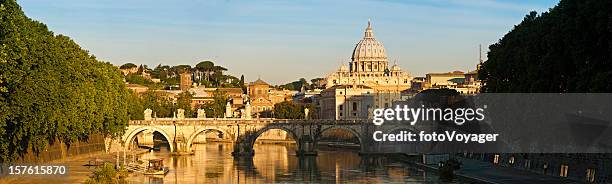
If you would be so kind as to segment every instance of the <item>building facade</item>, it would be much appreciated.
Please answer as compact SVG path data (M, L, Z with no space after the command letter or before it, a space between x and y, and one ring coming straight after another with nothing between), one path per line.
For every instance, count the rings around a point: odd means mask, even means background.
M370 87L362 85L338 85L321 91L321 96L319 100L320 108L320 119L334 119L338 120L357 119L366 119L369 117L369 113L374 103L374 90Z
M274 104L270 98L269 94L270 90L270 85L259 78L258 80L248 84L248 94L252 111L250 112L256 117L272 117L272 113L274 108Z
M373 90L374 108L381 108L390 107L393 101L400 100L400 92L410 88L412 77L409 73L402 71L398 64L389 67L387 54L383 44L375 39L371 24L369 21L364 36L356 45L353 51L349 66L343 65L336 71L330 74L326 78L326 88L331 88L338 85L361 85L369 87Z

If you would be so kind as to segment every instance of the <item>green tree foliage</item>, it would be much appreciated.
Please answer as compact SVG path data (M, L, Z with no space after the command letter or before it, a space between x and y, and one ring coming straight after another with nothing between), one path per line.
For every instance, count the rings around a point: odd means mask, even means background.
M275 118L282 119L304 119L304 106L300 104L295 103L288 101L283 101L285 102L278 103L274 105L274 114ZM308 113L312 114L313 113L312 109L308 109L311 111Z
M149 70L153 78L158 78L163 83L160 85L165 85L167 88L171 86L179 85L180 81L180 74L186 72L190 72L193 76L193 82L198 83L207 87L240 87L244 86L243 83L240 83L239 79L233 76L229 75L225 75L223 72L228 70L224 67L215 65L212 61L203 61L197 64L193 68L189 65L181 65L175 66L159 65L152 70Z
M119 184L128 183L125 179L128 175L127 171L123 170L124 171L117 171L112 164L105 163L102 167L94 171L94 173L83 183L88 184Z
M144 118L144 110L146 109L144 106L144 100L136 93L130 90L129 89L129 94L127 99L128 109L128 118L131 120L143 120Z
M225 92L220 90L216 90L214 93L214 97L213 101L203 104L200 108L205 110L207 117L220 118L224 116L226 104L227 104L228 97L226 93Z
M127 82L133 84L137 84L145 86L149 88L150 89L163 89L164 87L164 85L162 84L153 82L152 80L146 79L140 74L136 73L132 73L125 76L126 83Z
M310 87L308 86L310 86L308 82L305 78L301 78L298 80L293 82L278 86L276 87L279 88L291 90L298 90L298 91L302 89L303 86L305 89L309 89Z
M145 108L139 112L143 113L145 109L151 109L153 112L155 117L173 117L173 114L175 110L174 103L166 96L161 92L152 91L148 91L142 94L143 107Z
M0 56L0 86L3 90L0 94L0 148L0 162L10 162L31 149L36 153L43 149L53 140L58 140L67 144L77 140L86 140L91 133L100 133L109 137L117 137L123 134L128 119L127 104L128 91L125 87L119 69L108 63L100 62L68 37L61 35L54 35L44 24L27 18L15 0L0 0L0 44L2 48Z
M127 69L136 67L138 66L133 63L127 63L122 65L121 64L120 69Z
M193 94L187 91L185 91L179 94L178 93L177 103L176 105L177 109L183 109L185 117L194 117L195 113L191 106L191 101L193 97Z
M208 87L242 87L244 83L240 83L239 79L233 76L229 75L225 75L223 72L227 71L227 68L220 66L216 65L211 61L202 61L193 68L193 72L195 76L194 82L199 83Z
M478 74L484 84L482 92L560 92L564 93L579 92L612 92L612 85L609 81L612 77L612 1L590 0L561 0L558 5L546 12L539 15L534 11L529 14L497 43L491 45L487 60Z

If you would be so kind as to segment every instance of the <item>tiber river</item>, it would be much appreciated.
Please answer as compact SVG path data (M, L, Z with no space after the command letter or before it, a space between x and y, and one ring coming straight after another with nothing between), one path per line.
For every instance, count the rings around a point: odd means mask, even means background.
M171 157L167 150L162 147L160 151L141 155L141 159L158 158L164 158L164 165L170 167L170 172L164 177L156 177L134 174L127 179L131 183L276 183L402 183L438 183L438 176L411 167L405 164L383 158L363 159L354 151L346 150L339 150L329 151L319 150L317 157L306 157L300 158L295 155L295 146L290 145L262 144L255 145L255 155L252 159L240 160L235 160L231 155L233 148L231 143L208 143L194 145L195 155L191 156Z
M164 165L170 168L170 172L164 176L147 176L133 172L126 180L130 183L166 183L170 184L179 183L296 183L441 183L437 175L420 170L401 162L382 157L374 158L361 157L354 151L341 149L327 150L318 149L318 157L296 157L295 152L295 146L291 145L267 144L255 144L255 157L245 160L235 159L230 155L234 145L230 143L209 142L205 144L194 144L195 155L174 157L170 156L166 143L162 146L160 150L140 155L140 159L164 158ZM0 178L0 184L5 183L81 183L96 169L83 166L90 158L80 158L61 163L68 166L69 176L47 177L18 177ZM104 155L112 159L113 155Z

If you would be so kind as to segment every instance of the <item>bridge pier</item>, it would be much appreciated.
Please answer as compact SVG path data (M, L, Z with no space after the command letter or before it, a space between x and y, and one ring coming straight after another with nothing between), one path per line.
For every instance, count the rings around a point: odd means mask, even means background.
M307 135L302 135L302 137L298 140L298 150L296 151L296 155L299 156L316 156L317 154L316 150L315 149L315 143L311 136Z
M234 150L231 154L235 157L253 157L255 153L253 149L253 145L248 143L247 141L239 141L241 142L237 142L234 146Z

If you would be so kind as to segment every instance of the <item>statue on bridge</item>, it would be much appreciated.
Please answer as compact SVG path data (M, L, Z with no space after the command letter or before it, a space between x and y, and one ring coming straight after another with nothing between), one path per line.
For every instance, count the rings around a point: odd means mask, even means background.
M177 119L185 119L184 110L185 109L177 109L177 116L176 114Z
M197 118L200 119L205 119L206 117L206 113L204 109L198 109L197 112Z
M151 117L152 113L152 110L147 108L148 109L144 110L144 120L152 120L152 115Z
M232 107L229 101L228 101L226 105L225 112L225 116L223 117L228 118L232 118L233 116Z

